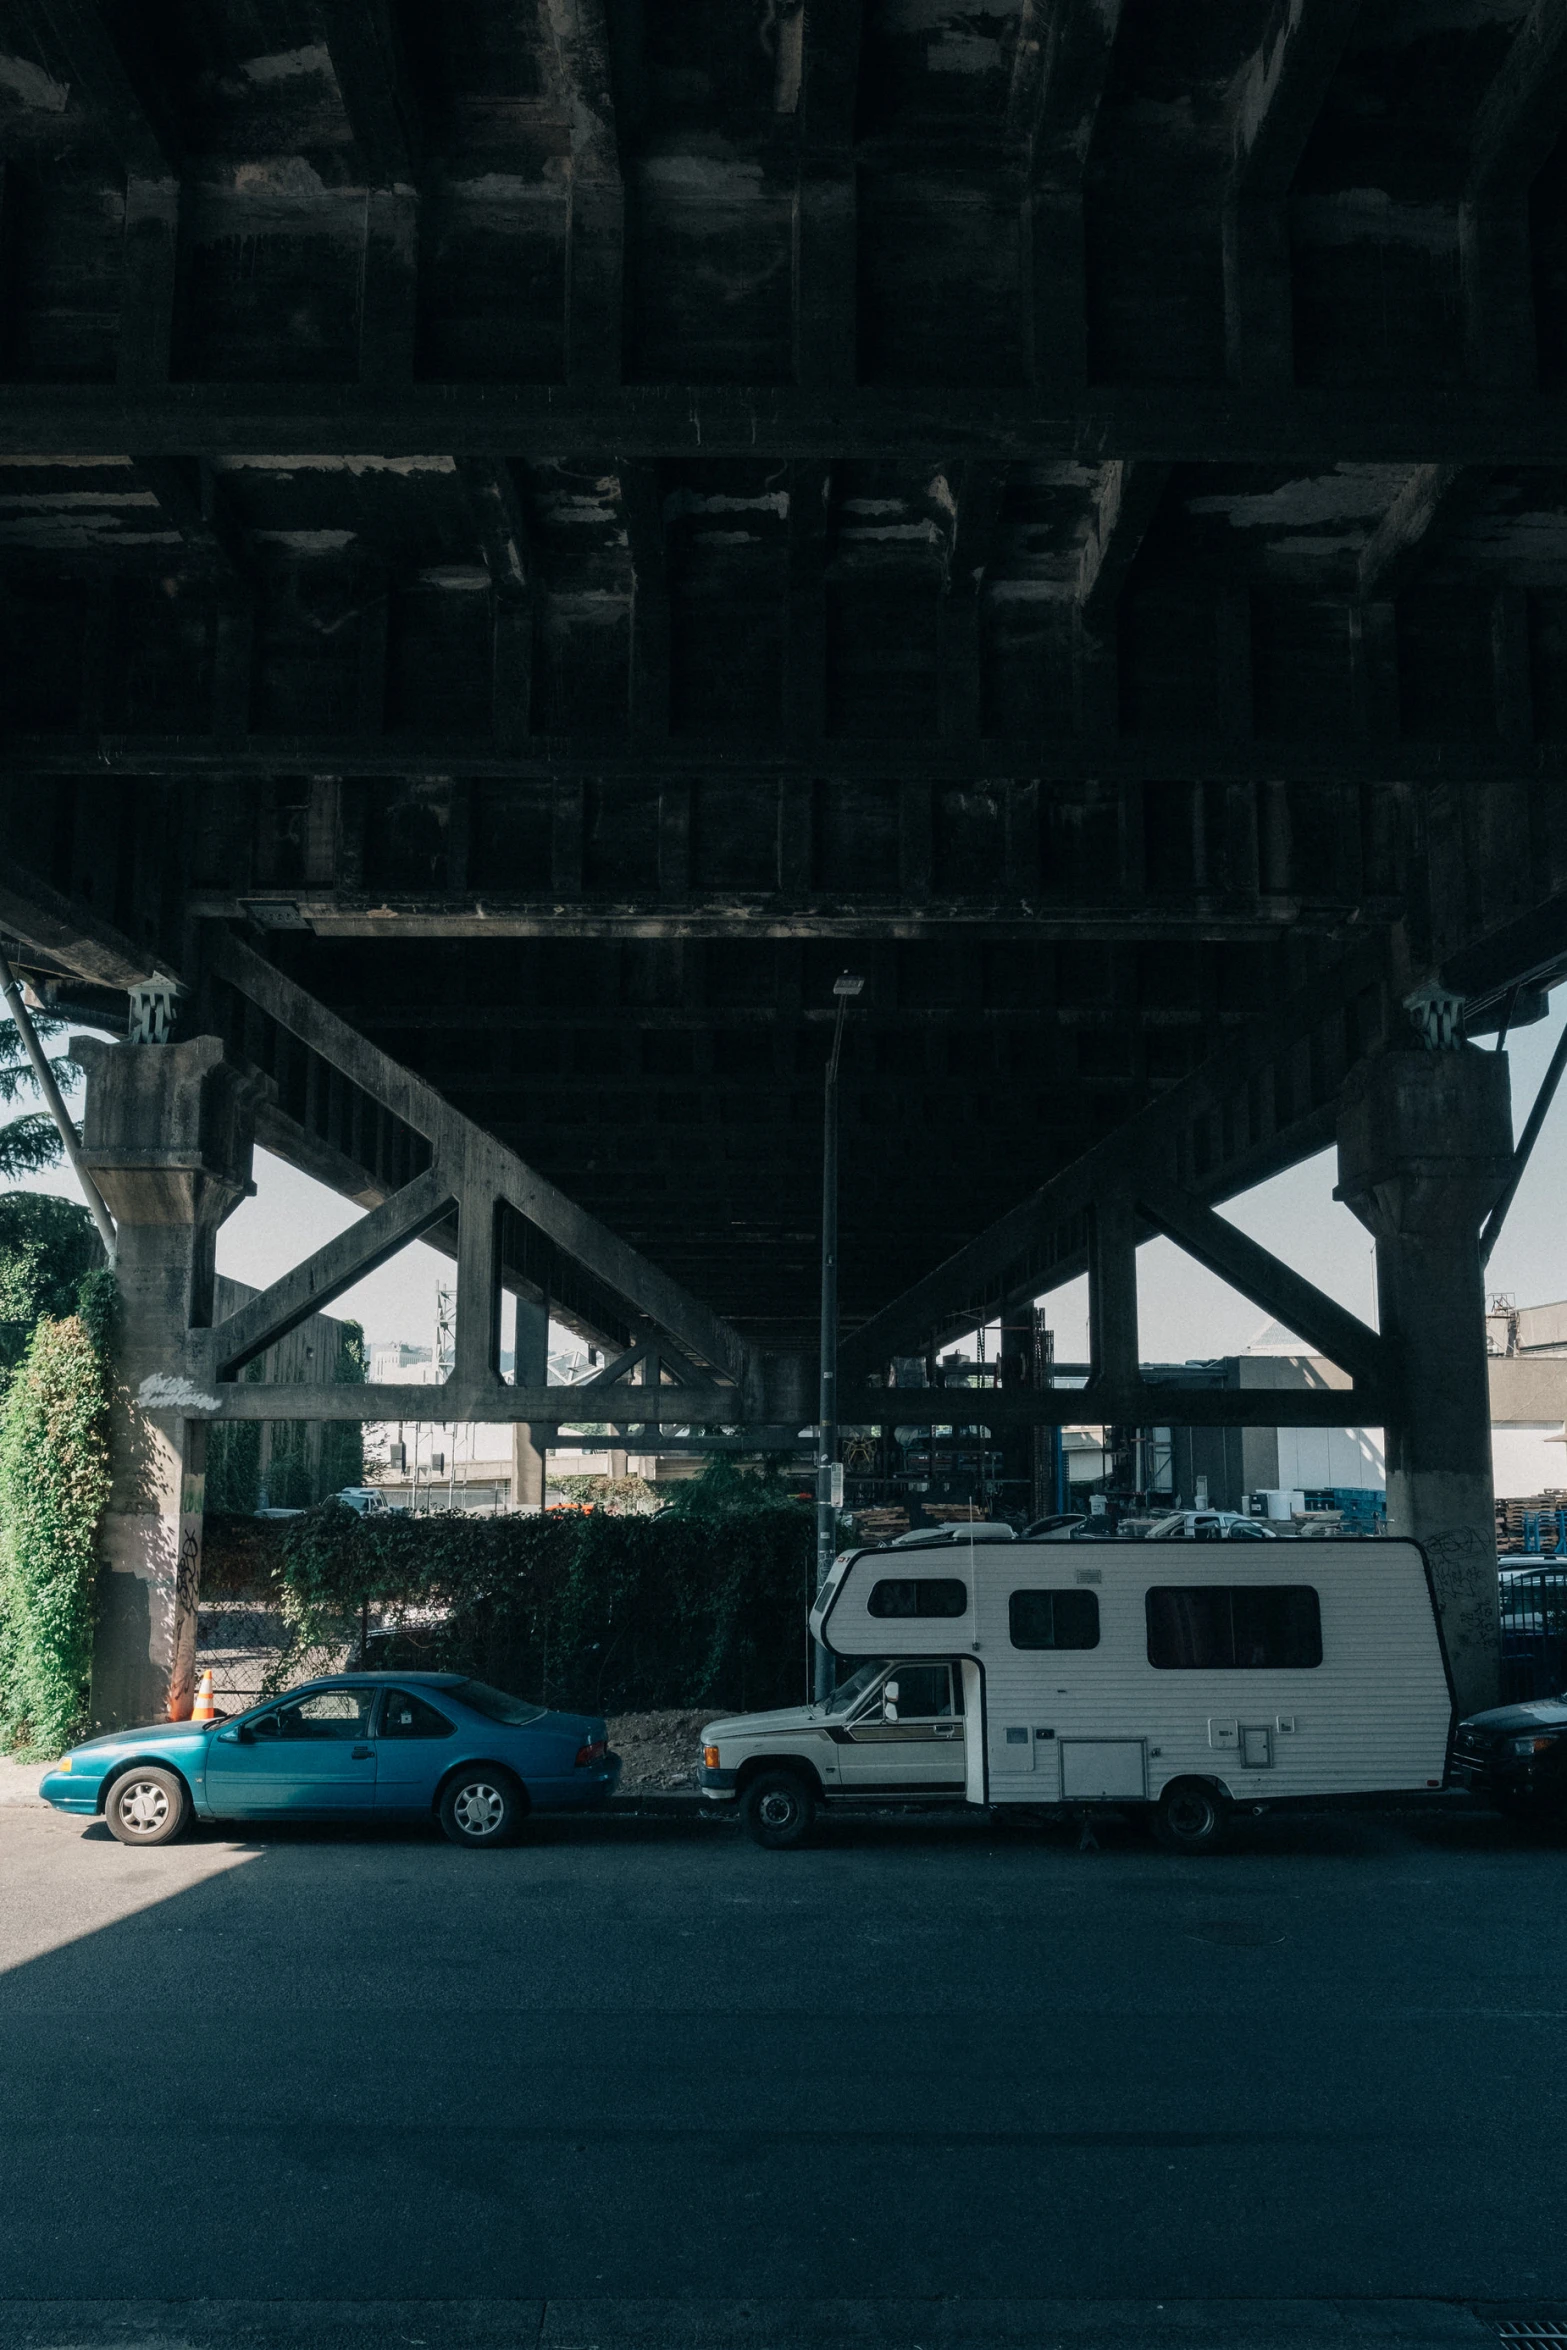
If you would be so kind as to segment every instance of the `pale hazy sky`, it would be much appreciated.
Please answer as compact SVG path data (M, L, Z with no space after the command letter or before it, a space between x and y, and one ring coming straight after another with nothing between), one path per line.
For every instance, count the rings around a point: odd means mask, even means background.
M1336 1160L1331 1150L1254 1189L1224 1210L1239 1226L1353 1311L1374 1320L1374 1278L1370 1236L1332 1196ZM1140 1352L1147 1361L1182 1361L1239 1352L1268 1318L1162 1238L1139 1251ZM360 1211L275 1157L256 1151L256 1196L237 1209L218 1235L219 1272L262 1287L355 1220ZM1567 1220L1562 1177L1567 1164L1567 1088L1563 1083L1488 1269L1488 1287L1527 1305L1567 1298ZM369 1340L431 1344L438 1284L454 1280L453 1265L416 1243L336 1302L332 1311L363 1321ZM1497 1440L1498 1487L1503 1491L1530 1492L1567 1481L1567 1453L1526 1432L1503 1432ZM1567 1015L1567 988L1553 998L1550 1017L1509 1039L1515 1130L1520 1129ZM1087 1356L1086 1282L1078 1280L1048 1301L1060 1360ZM40 1179L40 1187L76 1196L69 1172ZM845 1149L842 1174L845 1202L853 1201L853 1149Z

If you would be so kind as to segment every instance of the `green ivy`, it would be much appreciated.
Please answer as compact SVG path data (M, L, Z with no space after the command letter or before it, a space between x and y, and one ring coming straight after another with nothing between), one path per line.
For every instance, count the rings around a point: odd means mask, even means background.
M53 1756L79 1734L86 1717L91 1662L98 1525L108 1498L112 1331L117 1298L113 1274L105 1268L85 1276L74 1315L38 1322L0 1413L0 1749L21 1749L25 1759Z
M368 1629L380 1636L368 1661L381 1665L460 1670L553 1705L603 1712L700 1705L755 1707L794 1701L805 1687L805 1614L815 1555L812 1513L748 1479L749 1490L730 1511L666 1511L657 1519L591 1511L496 1517L359 1515L331 1500L286 1527L280 1537L280 1605L294 1639L273 1677L281 1685L334 1661Z

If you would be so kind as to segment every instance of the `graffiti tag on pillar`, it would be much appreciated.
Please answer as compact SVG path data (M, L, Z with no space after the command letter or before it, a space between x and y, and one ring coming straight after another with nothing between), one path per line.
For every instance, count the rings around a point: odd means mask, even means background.
M200 1538L193 1530L185 1535L181 1547L176 1580L175 1603L176 1623L182 1621L186 1611L194 1607L199 1593L201 1554Z

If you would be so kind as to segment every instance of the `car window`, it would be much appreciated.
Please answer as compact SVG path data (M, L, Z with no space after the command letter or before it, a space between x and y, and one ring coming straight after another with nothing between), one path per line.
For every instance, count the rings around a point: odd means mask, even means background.
M935 1617L958 1617L966 1612L968 1601L967 1585L957 1578L913 1577L880 1579L874 1584L867 1603L869 1615L876 1618Z
M279 1736L285 1740L355 1740L367 1737L377 1691L373 1687L325 1689L279 1706L276 1715Z
M946 1665L909 1665L899 1664L889 1679L897 1684L898 1696L895 1700L899 1721L921 1720L950 1717L954 1711L951 1669Z
M1009 1598L1009 1634L1012 1647L1022 1649L1091 1649L1099 1645L1100 1633L1098 1596L1092 1590L1028 1589L1013 1592Z
M448 1694L493 1721L508 1726L523 1726L540 1718L543 1708L476 1680L467 1680L456 1685Z
M381 1738L424 1739L444 1738L452 1735L454 1727L449 1718L413 1692L392 1689L384 1693L378 1734Z

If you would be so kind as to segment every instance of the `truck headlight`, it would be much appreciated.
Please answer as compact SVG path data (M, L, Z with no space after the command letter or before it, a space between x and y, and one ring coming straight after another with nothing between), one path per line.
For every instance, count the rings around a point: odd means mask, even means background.
M1556 1744L1555 1737L1548 1735L1520 1736L1509 1741L1507 1751L1512 1756L1527 1757L1548 1751Z
M717 1744L708 1744L703 1747L703 1762L706 1769L717 1771L720 1767L720 1750Z

